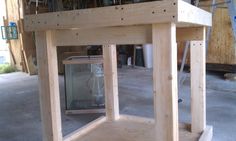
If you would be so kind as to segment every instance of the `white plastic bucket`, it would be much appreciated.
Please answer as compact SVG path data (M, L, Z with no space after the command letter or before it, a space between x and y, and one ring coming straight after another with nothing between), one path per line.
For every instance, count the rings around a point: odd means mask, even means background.
M146 69L147 68L153 68L153 49L152 44L144 44L143 47L144 61Z

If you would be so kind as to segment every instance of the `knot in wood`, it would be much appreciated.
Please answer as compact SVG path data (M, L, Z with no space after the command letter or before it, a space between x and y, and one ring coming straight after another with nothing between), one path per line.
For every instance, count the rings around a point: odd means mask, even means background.
M169 75L168 78L168 80L173 80L173 76L171 75Z

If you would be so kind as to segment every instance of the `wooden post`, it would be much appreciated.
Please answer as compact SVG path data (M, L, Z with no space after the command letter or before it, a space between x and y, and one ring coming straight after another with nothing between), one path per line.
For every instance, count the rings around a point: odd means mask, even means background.
M153 70L153 78L154 100L154 109L155 123L156 137L156 141L179 141L178 116L178 99L177 92L178 94L177 87L177 55L176 32L176 25L173 23L167 23L165 24L155 24L152 26L153 40L153 53L154 58L153 59L154 63Z
M38 75L39 83L39 88L40 102L41 114L43 129L43 141L62 141L61 121L61 117L59 87L58 74L57 59L56 46L53 45L52 36L52 35L51 31L43 32L45 31L39 31L41 32L36 32L36 46L39 77Z
M206 86L205 82L206 76L206 67L205 60L206 62L205 49L205 28L203 28L203 33L202 35L204 40L202 41L191 41L191 89L191 105L192 123L191 128L192 132L197 133L201 133L206 127Z
M118 93L118 89L117 70L117 60L116 49L116 45L104 45L103 48L104 69L105 88L105 96L106 112L106 116L108 120L117 120L119 117L119 104Z

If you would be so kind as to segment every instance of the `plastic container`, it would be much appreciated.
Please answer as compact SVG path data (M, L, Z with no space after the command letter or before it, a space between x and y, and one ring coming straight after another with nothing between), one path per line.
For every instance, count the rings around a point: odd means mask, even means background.
M143 46L143 51L144 59L144 63L146 68L153 68L153 48L152 44L146 44L144 45Z

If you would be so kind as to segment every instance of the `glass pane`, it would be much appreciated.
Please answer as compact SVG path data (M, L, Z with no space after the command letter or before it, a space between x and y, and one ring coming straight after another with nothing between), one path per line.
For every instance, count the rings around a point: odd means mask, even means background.
M104 77L103 68L102 64L65 64L66 95L67 110L72 110L91 109L104 108L105 103L104 94Z

